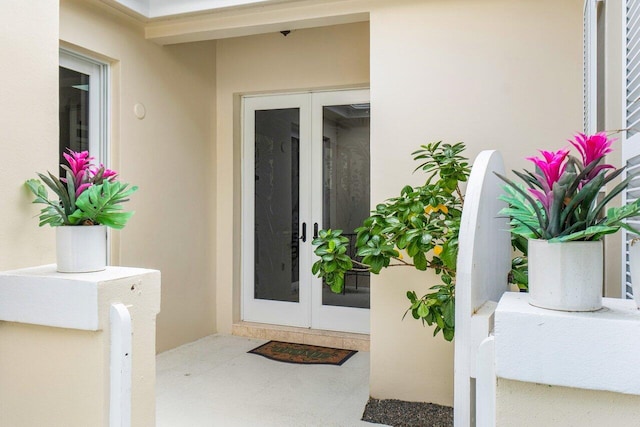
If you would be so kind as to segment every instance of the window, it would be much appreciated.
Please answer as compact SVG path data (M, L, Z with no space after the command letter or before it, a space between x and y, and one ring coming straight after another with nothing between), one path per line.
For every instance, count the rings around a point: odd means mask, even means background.
M88 150L92 156L96 158L97 162L109 164L108 153L108 65L67 50L60 49L59 81L59 141L60 163L64 163L63 153L70 149L76 151Z

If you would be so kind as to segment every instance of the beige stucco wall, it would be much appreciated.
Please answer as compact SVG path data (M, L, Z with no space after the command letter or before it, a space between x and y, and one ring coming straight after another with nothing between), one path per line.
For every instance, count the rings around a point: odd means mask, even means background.
M241 195L239 111L239 95L260 92L275 93L303 89L351 87L369 84L369 45L368 22L294 31L286 37L278 33L218 40L216 64L217 68L217 128L216 161L217 185L215 192L217 199L216 251L218 268L216 274L217 300L216 309L218 332L230 334L232 322L240 320L240 243Z
M467 154L472 158L482 149L499 149L505 158L508 169L525 167L524 157L533 154L536 148L557 149L565 145L568 137L582 128L582 0L558 1L462 0L442 1L401 0L392 2L377 2L370 15L372 124L372 202L396 195L404 183L419 183L422 177L411 173L414 167L410 154L420 144L439 140L467 142ZM408 288L423 293L436 282L433 274L394 270L385 272L372 281L371 352L371 395L375 397L427 401L451 405L453 398L453 345L444 342L441 337L431 338L431 331L411 320L400 321L407 304L404 294Z
M556 427L596 427L613 424L617 427L638 426L638 419L637 410L640 404L640 396L601 391L588 390L529 383L509 380L498 379L497 390L496 427L510 427L514 426L525 427Z
M57 45L58 23L54 18L58 13L58 1L26 2L19 0L8 0L0 3L0 51L5 59L0 64L0 74L3 83L0 92L0 127L2 131L2 155L0 159L2 182L0 193L3 209L0 233L0 270L9 269L54 262L54 234L51 229L38 229L36 214L39 210L30 204L32 199L23 184L26 179L35 177L35 171L55 170L58 156L58 49Z
M0 352L0 373L3 380L0 389L0 426L26 427L38 425L73 426L104 426L108 416L108 395L104 394L108 387L108 353L105 360L104 331L86 331L4 322L0 322L0 336L4 343Z
M213 226L215 222L214 197L216 173L212 159L215 134L215 41L162 47L145 40L142 25L97 1L77 0L62 0L60 14L60 41L67 46L75 46L112 63L112 166L118 170L123 181L138 185L140 189L128 205L137 212L125 229L114 233L113 255L116 264L157 269L162 271L162 308L158 320L157 349L161 351L216 332L214 274L215 266ZM137 102L146 106L146 119L136 119L132 109Z

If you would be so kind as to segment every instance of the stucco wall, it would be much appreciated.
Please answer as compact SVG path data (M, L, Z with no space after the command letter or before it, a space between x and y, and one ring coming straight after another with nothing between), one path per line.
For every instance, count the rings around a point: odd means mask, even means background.
M162 306L158 321L157 349L162 351L216 332L214 274L215 266L213 225L215 221L214 205L215 167L212 159L215 136L215 41L162 47L145 40L142 25L99 2L82 0L62 0L60 13L60 41L66 46L76 47L111 63L112 75L112 167L119 171L122 180L140 186L139 190L128 204L136 213L124 230L114 233L113 255L115 264L157 269L162 272ZM146 106L146 118L139 120L132 111L136 102Z
M421 144L433 141L466 142L471 160L482 149L497 149L502 152L508 169L525 167L524 157L534 154L536 148L557 149L565 145L568 137L582 128L582 1L521 1L499 0L484 1L462 0L442 1L400 0L392 2L377 2L372 8L370 19L372 123L372 201L382 200L396 194L404 183L420 183L422 175L411 173L415 166L409 154ZM405 291L411 288L422 294L437 282L433 274L393 270L372 279L371 355L371 396L426 401L451 405L453 397L453 346L412 320L400 321L407 306Z
M216 249L218 266L226 266L216 271L217 302L216 309L218 332L230 334L232 322L240 320L240 199L241 195L239 109L239 95L260 92L272 93L320 88L354 87L368 84L369 76L368 23L359 23L294 31L286 37L278 33L218 40L216 64L217 68L217 128L216 161L217 185L216 189L217 205Z
M499 379L497 389L496 426L501 427L517 426L521 427L558 426L565 426L595 427L613 424L617 427L629 427L638 425L637 409L640 404L640 396L623 394L604 391L597 391L554 386Z
M49 228L38 229L37 217L38 209L30 204L32 199L23 183L26 179L35 177L35 171L55 170L58 156L58 21L52 18L58 15L58 1L25 2L20 0L8 0L0 3L0 50L4 59L0 64L0 74L3 83L0 89L0 128L2 132L2 155L0 159L2 182L0 189L3 211L0 227L0 270L4 270L54 262L54 232Z
M0 322L0 336L5 343L0 354L0 373L3 379L3 385L0 389L0 425L23 427L38 425L47 425L55 419L58 424L52 425L77 426L103 426L108 409L108 397L104 393L108 372L105 376L105 355L103 331L83 331L6 322Z

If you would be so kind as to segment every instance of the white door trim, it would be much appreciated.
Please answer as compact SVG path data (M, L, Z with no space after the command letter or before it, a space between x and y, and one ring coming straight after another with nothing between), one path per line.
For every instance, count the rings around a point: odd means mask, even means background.
M243 96L241 114L242 132L242 224L241 275L242 293L241 318L245 321L368 334L370 330L369 309L322 305L322 281L311 274L311 266L316 259L311 242L313 238L313 228L316 223L322 228L323 189L322 184L323 164L313 159L323 159L323 106L370 103L370 93L368 89L345 90L252 96ZM299 235L302 235L302 225L306 223L307 241L299 245L299 265L300 271L299 304L279 301L254 299L255 255L254 251L255 199L255 111L262 109L296 108L300 108L300 194ZM305 284L305 276L310 281ZM311 187L311 191L303 190Z

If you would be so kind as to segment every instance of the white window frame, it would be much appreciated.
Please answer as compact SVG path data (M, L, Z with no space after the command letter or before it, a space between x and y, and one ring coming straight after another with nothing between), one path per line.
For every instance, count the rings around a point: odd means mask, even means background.
M89 96L90 125L97 124L97 133L94 129L89 135L89 150L99 163L109 166L110 162L109 150L110 140L110 124L109 68L109 64L99 61L95 59L64 48L60 48L59 53L59 65L63 67L78 71L90 76L91 88Z
M89 151L98 163L110 168L110 140L111 134L110 129L111 119L110 115L111 107L110 84L110 67L108 63L96 59L69 49L63 47L59 48L59 66L80 72L89 76L90 80L89 101ZM107 266L111 259L110 249L111 245L111 231L107 226Z
M597 48L598 44L597 35L597 9L599 0L585 0L583 16L583 108L584 132L588 134L596 133L597 129L597 85L598 81L597 64Z

